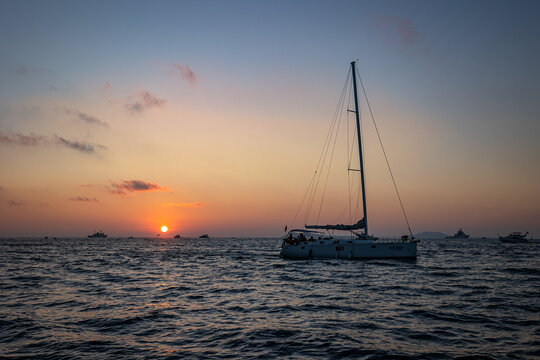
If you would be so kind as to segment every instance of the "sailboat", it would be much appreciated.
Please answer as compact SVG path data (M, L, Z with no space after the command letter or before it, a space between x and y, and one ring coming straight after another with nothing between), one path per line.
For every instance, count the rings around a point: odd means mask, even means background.
M349 169L360 172L360 183L362 198L363 217L352 224L306 225L301 229L291 229L282 241L281 257L291 259L325 259L332 258L355 259L382 258L394 258L415 259L417 255L417 242L414 238L409 226L409 235L405 235L398 239L382 241L368 233L367 208L364 175L363 153L361 141L360 111L358 101L356 61L351 62L352 84L354 92L354 102L355 110L347 110L355 114L355 121L359 166L359 170ZM348 232L349 236L333 237L335 231ZM408 224L403 205L402 207L403 213ZM362 87L365 96L365 90L362 83ZM397 192L401 204L401 200Z
M467 234L460 228L453 236L448 236L444 238L446 239L469 239L470 236Z

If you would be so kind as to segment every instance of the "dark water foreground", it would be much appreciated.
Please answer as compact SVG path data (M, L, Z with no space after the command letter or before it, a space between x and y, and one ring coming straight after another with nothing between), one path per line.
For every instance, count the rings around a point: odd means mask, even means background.
M424 241L419 246L419 258L416 262L390 261L290 261L279 259L279 240L271 239L119 239L0 239L0 357L71 358L252 358L256 357L317 358L444 358L530 359L540 357L540 244L502 244L495 241Z

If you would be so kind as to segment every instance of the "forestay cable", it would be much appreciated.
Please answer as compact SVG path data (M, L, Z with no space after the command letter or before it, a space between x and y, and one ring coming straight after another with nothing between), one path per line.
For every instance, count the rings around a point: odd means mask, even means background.
M358 73L358 78L359 78L366 101L376 132L382 151L384 155L387 166L400 204L402 212L404 216L411 238L413 238L413 236L403 204L397 187L396 182L391 169L385 149L376 123L374 117L367 95L365 88L360 75Z

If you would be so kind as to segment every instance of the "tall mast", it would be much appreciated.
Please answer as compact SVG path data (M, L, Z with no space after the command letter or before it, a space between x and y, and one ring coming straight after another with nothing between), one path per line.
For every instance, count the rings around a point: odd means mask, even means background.
M358 142L359 155L360 169L361 182L362 196L363 212L365 225L364 233L367 237L368 234L367 212L366 203L365 188L364 173L364 169L362 148L360 126L359 110L358 101L357 90L356 75L356 71L355 60L351 64L353 82L354 94L355 105L356 123Z

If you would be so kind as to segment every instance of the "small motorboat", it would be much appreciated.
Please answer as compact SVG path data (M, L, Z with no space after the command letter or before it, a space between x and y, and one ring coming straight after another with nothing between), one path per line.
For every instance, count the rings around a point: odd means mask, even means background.
M504 243L525 243L529 242L526 238L527 234L528 236L528 231L524 234L520 232L513 232L508 235L509 236L503 237L499 235L499 240Z
M108 235L106 234L102 231L96 231L95 233L88 235L88 238L107 238Z

